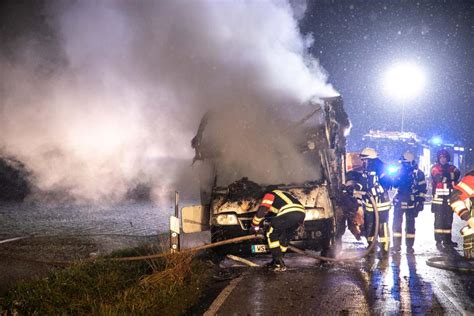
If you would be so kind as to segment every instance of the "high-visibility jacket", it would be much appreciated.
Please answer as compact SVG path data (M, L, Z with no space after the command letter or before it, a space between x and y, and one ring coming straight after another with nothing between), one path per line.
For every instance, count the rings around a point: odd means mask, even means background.
M424 174L421 170L417 168L412 166L408 167L403 166L399 174L394 181L394 185L397 189L397 193L394 199L394 203L400 203L402 209L409 209L414 208L425 201L425 197L427 190L426 180Z
M305 208L298 200L294 195L289 192L280 190L274 190L271 192L266 194L263 198L259 208L252 221L252 225L258 226L268 212L271 212L279 216L286 214L290 212L301 212L305 213Z
M458 184L454 188L454 190L450 197L450 204L454 212L460 217L464 220L469 220L473 215L474 209L473 205L474 197L474 169L464 176Z
M391 203L388 194L388 190L390 185L383 171L385 165L378 159L373 159L370 165L365 169L359 172L353 171L348 172L347 177L346 187L357 200L360 206L364 205L367 212L374 212L373 206L370 200L370 196L373 197L377 205L378 211L388 211L391 207Z
M447 201L449 197L453 190L454 185L458 182L460 175L460 170L453 165L446 164L442 165L438 163L432 167L431 172L432 181L433 197L432 204L443 204L443 201Z
M388 179L389 178L385 173L385 165L380 159L376 158L377 159L368 159L368 164L362 173L362 190L366 193L363 197L363 201L365 206L365 210L369 212L374 212L373 206L370 200L370 196L373 197L377 205L378 211L389 211L391 207L391 202L389 198L388 191L391 185Z
M359 205L360 207L363 203L363 197L365 194L364 187L363 185L364 181L362 173L362 171L360 171L350 170L346 175L345 191L350 195L357 199Z

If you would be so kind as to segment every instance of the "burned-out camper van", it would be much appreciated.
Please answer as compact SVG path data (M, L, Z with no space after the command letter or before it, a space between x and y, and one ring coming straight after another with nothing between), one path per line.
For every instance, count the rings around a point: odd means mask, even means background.
M305 225L299 228L292 242L298 246L327 253L333 244L337 233L338 217L345 216L338 206L345 172L345 134L351 126L340 96L292 108L292 114L285 123L280 123L277 133L273 129L270 135L257 135L259 130L251 136L243 134L236 142L228 144L224 130L243 128L237 115L233 126L215 124L214 134L218 134L219 138L207 132L212 122L220 119L219 115L209 113L205 115L192 142L196 153L194 160L202 175L201 196L201 205L187 206L182 209L182 226L185 234L210 229L212 242L248 235L252 218L257 210L265 188L270 185L279 189L291 191L304 205L306 210ZM225 250L237 253L260 253L268 250L264 241L250 241L245 243L230 246ZM272 137L276 138L269 141L277 148L267 148L267 144L254 146L253 141L258 142L258 138L267 139ZM282 174L274 170L285 169ZM260 151L272 151L267 155ZM264 161L258 161L262 153ZM220 147L215 145L221 141Z

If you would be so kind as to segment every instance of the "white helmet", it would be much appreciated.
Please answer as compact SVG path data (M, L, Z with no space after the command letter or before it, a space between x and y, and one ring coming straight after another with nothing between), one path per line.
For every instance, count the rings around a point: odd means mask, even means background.
M361 159L374 159L378 157L378 154L376 150L368 147L363 149L359 156L360 156Z
M415 159L415 155L413 153L409 152L406 152L401 156L400 161L406 163L413 163Z

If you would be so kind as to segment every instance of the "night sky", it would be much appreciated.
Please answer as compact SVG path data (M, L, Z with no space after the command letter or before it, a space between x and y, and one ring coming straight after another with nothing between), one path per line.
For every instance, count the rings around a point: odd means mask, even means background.
M427 80L425 91L406 105L405 131L411 131L428 138L435 134L450 142L460 142L472 147L473 143L472 121L474 117L474 1L328 1L309 1L307 13L299 25L305 34L311 33L315 41L310 52L316 56L329 74L329 80L342 95L353 124L349 147L357 147L356 143L369 129L400 130L401 124L400 104L383 94L381 87L381 77L388 66L395 60L407 60L415 62L425 69Z

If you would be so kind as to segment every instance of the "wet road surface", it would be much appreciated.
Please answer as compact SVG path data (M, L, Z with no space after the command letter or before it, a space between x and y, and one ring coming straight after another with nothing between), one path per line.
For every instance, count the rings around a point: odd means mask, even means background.
M424 256L401 255L383 258L374 255L359 262L342 265L319 265L312 259L307 259L294 255L285 260L290 269L285 272L278 273L267 271L263 268L243 268L242 273L231 293L221 305L210 308L208 314L231 315L317 315L348 314L352 315L383 314L431 314L468 315L474 312L473 298L468 294L474 284L474 275L459 274L449 271L440 270L426 266ZM253 262L263 263L263 258Z
M430 267L425 263L428 258L443 255L439 253L435 247L433 235L433 216L429 210L421 214L417 222L417 239L415 243L415 254L411 255L404 252L384 256L373 254L363 259L346 264L334 264L322 265L313 259L294 254L287 254L285 261L289 269L285 272L271 272L263 268L248 268L227 258L220 265L224 267L240 267L240 273L223 292L229 292L214 301L207 310L206 315L368 315L428 314L433 315L474 315L474 273L449 271ZM364 244L345 234L343 241L343 249L362 248ZM456 241L461 242L457 233L464 223L456 218L453 230L453 236ZM261 266L270 260L270 255L248 258ZM461 243L457 250L463 249Z
M435 246L433 235L433 216L429 208L420 214L416 222L417 234L415 245L415 257L403 253L383 258L377 255L348 264L320 266L314 259L289 253L285 260L290 269L282 273L273 273L261 268L247 268L228 259L221 263L224 267L240 267L236 276L214 301L210 300L202 309L210 314L227 315L322 315L345 314L351 315L382 314L394 315L401 314L469 315L474 314L474 273L461 273L433 268L426 265L426 259L440 255ZM76 234L127 234L144 236L168 231L169 216L174 212L171 205L161 206L146 203L98 207L87 206L55 207L21 204L0 204L0 235L3 239L30 234L61 235ZM137 240L111 236L93 240L82 246L85 254L107 248L119 242L115 247L135 244ZM343 249L362 249L365 245L346 233L343 240ZM198 238L183 237L183 244L193 247L209 241L209 234L200 234ZM462 242L458 232L464 223L455 217L453 237L460 245L457 250L462 249ZM248 258L261 265L270 260L268 256ZM21 242L0 245L4 247L21 247ZM11 273L12 262L5 264ZM69 244L65 244L65 249L69 249Z

